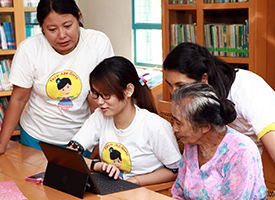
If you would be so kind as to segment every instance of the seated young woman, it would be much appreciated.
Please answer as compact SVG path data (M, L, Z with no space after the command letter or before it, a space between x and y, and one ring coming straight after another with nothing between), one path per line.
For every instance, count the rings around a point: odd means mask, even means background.
M87 150L92 151L95 146L99 144L100 160L102 160L97 162L86 159L86 161L91 167L91 171L107 172L116 179L120 178L142 185L154 184L176 180L177 172L179 161L181 157L174 133L169 122L157 115L157 113L152 94L143 77L139 77L133 64L128 59L121 57L115 56L106 59L97 65L90 75L90 97L96 101L98 107L68 144L68 148L73 148L82 151Z
M185 145L185 147L182 158L180 162L178 176L171 190L174 199L266 199L267 191L263 175L261 157L256 144L248 137L225 125L231 122L236 118L236 112L234 108L234 104L228 100L223 101L219 99L214 89L208 84L201 82L194 82L181 87L174 91L172 98L172 104L171 109L174 120L173 129L177 135Z

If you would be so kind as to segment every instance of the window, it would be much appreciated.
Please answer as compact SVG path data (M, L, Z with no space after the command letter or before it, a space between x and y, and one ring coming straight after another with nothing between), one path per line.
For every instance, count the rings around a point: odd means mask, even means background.
M134 46L134 57L135 65L140 66L149 66L153 67L158 66L162 66L162 41L161 18L161 0L132 0L133 8L133 24Z

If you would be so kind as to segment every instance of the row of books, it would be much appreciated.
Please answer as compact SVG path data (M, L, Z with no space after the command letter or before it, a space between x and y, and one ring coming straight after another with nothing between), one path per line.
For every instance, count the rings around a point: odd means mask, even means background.
M171 48L173 48L177 46L179 44L183 42L189 42L196 43L196 24L171 24Z
M170 4L196 4L197 0L170 0Z
M14 29L11 18L11 15L1 15L0 18L0 23L1 21L0 28L0 49L4 49L2 50L9 49L14 49L16 48L15 39Z
M24 7L37 7L37 6L39 2L39 0L24 0L23 3L24 3Z
M38 24L37 18L36 14L37 16L37 12L25 12L25 23L28 24Z
M248 20L246 20L244 24L220 24L210 23L204 24L204 38L205 46L208 50L212 52L212 54L217 56L238 57L249 57L249 29ZM171 24L171 47L172 49L179 44L183 42L189 42L196 43L196 24Z
M204 3L228 3L243 2L247 2L250 0L204 0Z
M12 84L8 81L9 75L10 74L11 60L9 59L5 59L0 61L0 91L8 91L13 89L13 88Z
M248 55L249 49L249 29L248 22L247 19L245 24L205 24L204 27L204 36L206 49L207 48L216 56L239 57L249 57L249 53Z

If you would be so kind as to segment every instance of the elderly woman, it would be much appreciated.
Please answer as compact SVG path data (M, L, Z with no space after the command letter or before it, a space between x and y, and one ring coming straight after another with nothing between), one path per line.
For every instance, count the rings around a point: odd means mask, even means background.
M257 147L253 141L248 137L232 129L226 125L231 122L236 118L236 112L234 108L234 104L228 100L221 102L214 90L210 85L200 82L194 82L181 87L175 91L172 97L172 114L174 119L173 128L175 132L185 146L182 158L180 162L178 176L172 188L172 192L173 198L180 199L266 199L266 188L263 175L261 158Z

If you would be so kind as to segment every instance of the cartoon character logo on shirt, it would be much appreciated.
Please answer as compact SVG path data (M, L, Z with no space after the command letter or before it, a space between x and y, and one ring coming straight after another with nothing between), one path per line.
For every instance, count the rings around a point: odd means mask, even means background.
M102 152L102 157L105 162L111 164L115 165L116 167L120 169L120 176L122 177L123 174L128 173L130 172L132 167L129 153L127 149L121 144L117 143L110 142L106 144Z
M72 100L76 98L80 94L82 87L80 79L77 74L72 71L68 70L63 70L65 71L59 72L51 76L48 81L46 87L46 91L49 97L55 100L59 100L58 107L59 107L63 110L68 110L73 107L73 104Z

